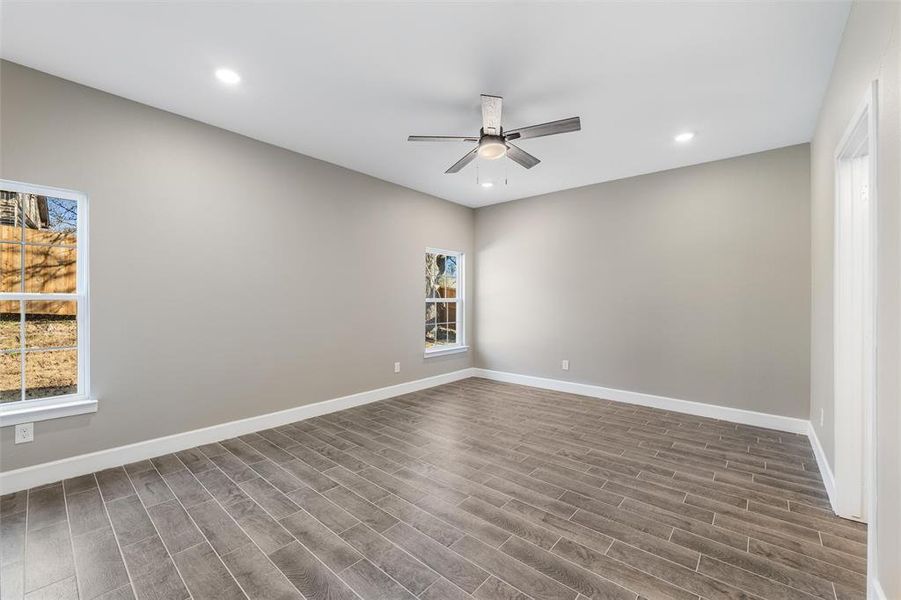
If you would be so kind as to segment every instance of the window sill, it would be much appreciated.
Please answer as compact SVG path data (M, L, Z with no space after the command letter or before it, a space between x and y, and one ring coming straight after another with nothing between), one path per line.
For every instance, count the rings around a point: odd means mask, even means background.
M424 355L425 358L430 358L432 357L449 355L467 352L469 348L468 346L454 346L450 347L437 349L425 350Z
M77 397L51 399L44 401L23 401L18 407L19 402L11 403L0 406L0 427L12 426L17 424L47 420L97 412L98 402L95 398Z

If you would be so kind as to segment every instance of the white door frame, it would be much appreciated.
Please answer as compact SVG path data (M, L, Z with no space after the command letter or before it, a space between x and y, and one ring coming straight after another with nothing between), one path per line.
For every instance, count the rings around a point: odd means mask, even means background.
M876 381L877 217L877 82L873 81L835 151L834 309L835 475L835 510L842 517L868 522L872 532L875 524ZM868 202L850 203L852 195L861 193L859 178L866 174ZM871 535L869 568L875 568L874 546Z

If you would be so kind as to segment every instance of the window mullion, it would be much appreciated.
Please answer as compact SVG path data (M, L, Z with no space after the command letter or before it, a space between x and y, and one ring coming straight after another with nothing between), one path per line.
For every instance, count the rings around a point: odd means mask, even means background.
M76 293L39 293L31 292L27 293L9 292L0 292L0 300L15 301L73 301L77 300L83 296L83 294Z
M20 348L20 400L25 401L26 366L25 349L26 345L25 338L25 300L19 300L20 320L19 324L20 330L20 338L19 342ZM24 283L24 272L22 280Z
M25 315L26 303L24 299L19 299L20 318L19 326L20 330L20 401L24 401L26 392L26 357L25 350L26 346L25 333ZM21 212L20 219L20 292L26 293L26 266L25 225L24 202L17 193L17 204Z

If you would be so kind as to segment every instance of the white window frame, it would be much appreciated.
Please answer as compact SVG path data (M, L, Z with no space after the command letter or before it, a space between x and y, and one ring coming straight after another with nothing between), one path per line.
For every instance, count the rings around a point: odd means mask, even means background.
M455 303L457 307L456 312L456 343L430 348L424 348L424 354L425 358L441 356L466 352L470 348L466 345L465 326L465 306L466 300L465 289L465 279L466 269L464 252L431 247L427 247L423 256L430 254L438 254L457 257L457 288ZM425 304L438 301L448 303L452 299L445 299L425 298ZM421 326L420 330L424 330Z
M81 192L0 179L0 188L6 191L44 196L77 201L76 244L76 293L56 293L0 292L0 300L10 301L49 300L76 301L77 352L78 358L77 393L45 398L16 401L0 404L0 427L95 412L99 402L91 396L90 375L90 327L88 277L89 260L88 225L88 197ZM25 319L25 312L21 311L21 319Z

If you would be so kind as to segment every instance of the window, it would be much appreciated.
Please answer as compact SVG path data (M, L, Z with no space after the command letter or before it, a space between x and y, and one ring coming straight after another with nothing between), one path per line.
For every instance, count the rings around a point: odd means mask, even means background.
M96 411L96 401L89 399L87 364L87 202L84 194L0 180L0 426Z
M425 281L426 285L425 306L425 352L427 356L465 351L463 320L463 303L464 299L463 286L463 253L432 249L427 249L425 257Z

